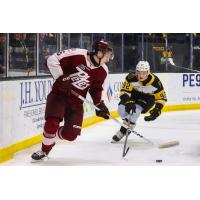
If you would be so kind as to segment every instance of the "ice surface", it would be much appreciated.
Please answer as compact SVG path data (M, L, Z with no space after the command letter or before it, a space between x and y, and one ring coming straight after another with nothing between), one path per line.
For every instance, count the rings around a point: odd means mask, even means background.
M200 111L183 111L179 112L172 112L164 113L156 120L152 122L145 122L142 115L139 119L135 130L137 131L142 135L156 143L161 143L176 140L180 141L180 145L171 148L159 149L146 142L142 139L132 133L128 139L128 145L130 149L125 158L122 157L122 154L124 139L118 143L114 144L110 143L113 135L121 127L112 120L105 121L83 129L81 135L75 142L59 141L49 155L51 159L36 163L31 163L31 158L30 157L32 153L40 148L40 144L16 153L13 159L2 164L3 165L15 165L48 166L123 166L125 165L136 166L140 165L145 166L160 165L167 166L169 165L174 166L178 165L179 166L188 165L186 166L200 165ZM162 163L156 163L156 160L162 160Z

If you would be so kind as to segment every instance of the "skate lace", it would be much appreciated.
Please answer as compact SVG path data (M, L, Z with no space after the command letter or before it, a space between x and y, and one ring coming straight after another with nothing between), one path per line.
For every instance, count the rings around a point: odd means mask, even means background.
M116 134L116 136L119 138L121 138L125 135L120 131L119 130Z
M39 151L35 153L39 156L43 156L44 154L46 157L46 153L42 151Z

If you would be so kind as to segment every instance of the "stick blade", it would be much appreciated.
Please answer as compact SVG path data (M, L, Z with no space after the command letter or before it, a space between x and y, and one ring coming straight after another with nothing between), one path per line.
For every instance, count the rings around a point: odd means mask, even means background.
M122 156L125 157L129 150L129 146L126 150L126 152L124 149L123 154Z
M163 143L159 145L158 144L158 148L167 148L179 145L180 144L179 141L171 141L169 142Z

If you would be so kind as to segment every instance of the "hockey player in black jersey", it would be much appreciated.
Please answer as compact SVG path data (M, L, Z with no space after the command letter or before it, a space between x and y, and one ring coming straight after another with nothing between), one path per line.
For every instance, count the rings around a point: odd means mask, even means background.
M158 77L154 74L150 72L150 67L148 61L139 61L136 67L136 72L132 72L127 75L120 91L120 100L118 107L118 112L120 116L123 120L123 124L126 126L121 126L120 130L112 137L113 141L116 142L120 141L125 135L127 130L125 127L128 125L131 129L135 129L137 119L138 119L141 113L147 113L150 109L150 115L144 117L144 121L151 121L156 119L160 115L163 108L167 100L166 94L162 84Z

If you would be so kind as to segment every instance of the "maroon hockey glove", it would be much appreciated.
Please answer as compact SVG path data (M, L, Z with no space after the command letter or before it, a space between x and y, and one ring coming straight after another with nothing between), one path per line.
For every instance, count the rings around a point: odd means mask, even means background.
M156 119L161 113L160 109L159 109L155 107L154 109L150 111L150 115L149 116L145 116L144 119L146 121L152 121Z
M99 111L96 110L96 115L105 119L109 119L109 116L107 116L111 114L110 113L108 109L104 103L104 101L102 101L97 104L95 105L101 110Z
M53 91L56 93L67 95L69 95L71 92L71 87L70 80L67 75L63 75L58 78L56 80L53 85Z

